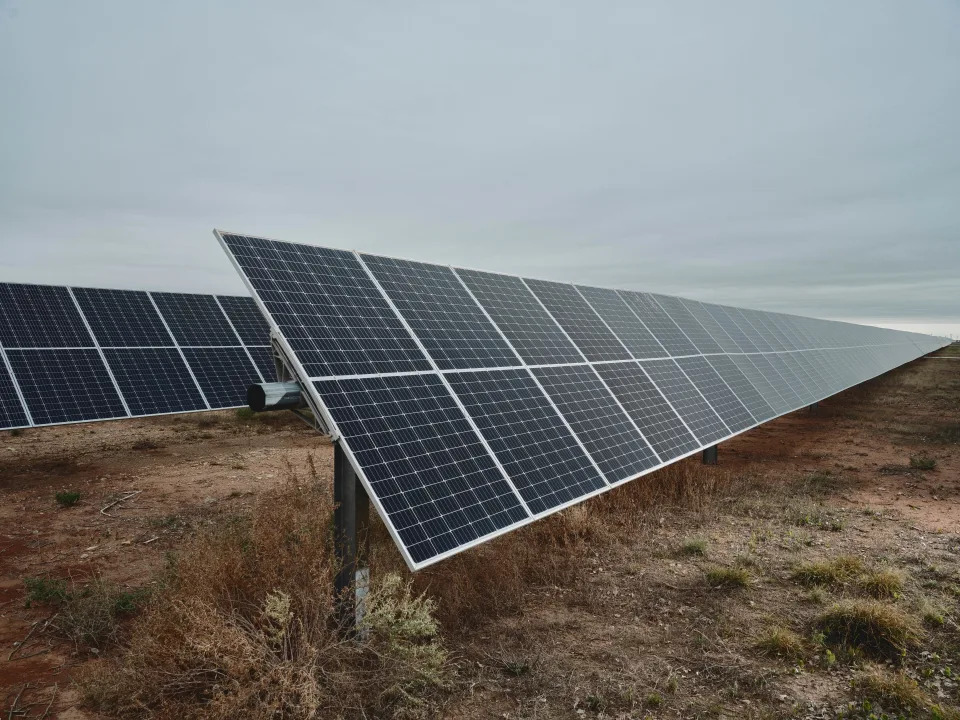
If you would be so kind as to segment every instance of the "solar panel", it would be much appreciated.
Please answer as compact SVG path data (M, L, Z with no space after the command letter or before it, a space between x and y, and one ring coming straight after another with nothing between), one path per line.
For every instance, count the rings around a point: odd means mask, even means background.
M636 426L593 369L587 366L538 367L532 372L583 443L588 452L611 483L632 479L646 470L659 464L659 460L649 446Z
M438 375L431 374L316 381L316 386L371 488L371 496L382 510L385 520L415 563L434 558L528 518L529 514Z
M634 292L621 291L619 294L660 343L671 355L680 356L698 354L697 349L686 336L680 328L649 294Z
M605 481L574 435L527 370L504 370L469 373L455 373L447 376L454 391L490 446L495 456L517 488L530 511L537 514L568 503L604 487Z
M87 288L76 288L0 283L0 357L6 358L0 367L0 428L53 424L244 406L247 384L276 377L270 346L269 327L252 298ZM187 354L198 364L188 366Z
M669 354L666 350L615 290L584 286L577 286L580 293L634 357L640 359L664 357Z
M454 272L446 267L364 255L363 260L398 311L412 328L440 369L462 369L519 366L521 362Z
M416 569L574 503L911 359L939 342L890 331L702 303L668 296L565 284L222 233L216 233L266 313L278 350L290 358L315 414L347 455L411 568ZM266 348L246 347L258 367L268 371L274 360ZM215 369L218 359L189 352L190 364ZM244 372L233 367L213 370L213 378Z
M588 360L592 361L621 360L631 359L631 355L574 286L567 284L527 279L526 284L542 303Z
M520 355L525 362L533 365L583 362L584 358L520 278L477 271L458 269L456 272L502 333Z
M686 376L673 359L642 361L641 365L702 445L708 445L730 434L731 431L716 412Z

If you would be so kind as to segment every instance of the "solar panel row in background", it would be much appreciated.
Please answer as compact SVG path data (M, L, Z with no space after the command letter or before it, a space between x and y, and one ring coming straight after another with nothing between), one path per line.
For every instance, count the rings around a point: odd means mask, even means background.
M0 287L0 429L238 407L244 405L249 383L275 379L268 325L251 297L243 297L63 287L4 283Z
M415 569L585 498L906 362L943 344L938 338L714 305L667 296L558 283L235 235L216 233L274 325L314 406L352 461L409 565Z

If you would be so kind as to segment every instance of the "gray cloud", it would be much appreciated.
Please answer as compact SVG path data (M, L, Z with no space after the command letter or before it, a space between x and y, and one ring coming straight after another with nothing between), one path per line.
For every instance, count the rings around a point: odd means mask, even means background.
M209 233L213 226L276 237L564 280L663 291L736 304L830 317L890 323L960 324L960 72L960 6L952 2L676 2L584 4L530 3L290 3L268 8L261 3L83 3L0 0L0 279L237 293L243 288Z

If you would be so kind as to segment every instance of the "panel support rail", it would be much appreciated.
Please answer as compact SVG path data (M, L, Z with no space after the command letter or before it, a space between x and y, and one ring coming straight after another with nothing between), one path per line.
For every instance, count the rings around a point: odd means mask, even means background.
M704 449L702 455L702 462L706 465L718 465L718 446L715 444Z

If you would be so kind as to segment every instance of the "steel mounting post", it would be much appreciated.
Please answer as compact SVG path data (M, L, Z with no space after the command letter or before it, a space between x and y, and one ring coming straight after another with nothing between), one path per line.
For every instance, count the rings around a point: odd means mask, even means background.
M703 449L702 462L706 465L718 465L718 445L713 445Z
M334 469L334 497L335 505L334 522L335 530L334 541L338 570L335 580L335 598L339 623L345 634L354 635L363 617L365 601L369 586L369 499L339 441L335 446Z

